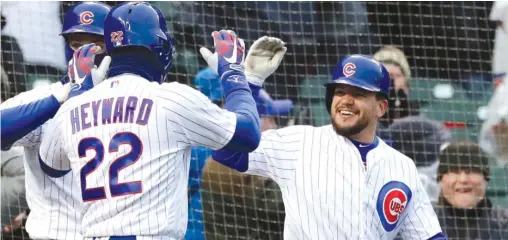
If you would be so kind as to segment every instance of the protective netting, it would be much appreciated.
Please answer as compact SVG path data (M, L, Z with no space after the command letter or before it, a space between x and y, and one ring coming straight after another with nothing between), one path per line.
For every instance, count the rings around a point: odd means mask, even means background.
M321 85L329 79L335 62L349 54L373 55L388 44L402 50L401 54L390 48L376 57L399 70L399 79L394 83L397 90L392 92L390 102L391 111L382 120L379 135L416 161L431 197L437 201L439 193L437 174L440 147L446 142L467 140L473 142L478 142L480 128L485 118L485 107L493 91L491 64L495 30L498 23L488 18L493 2L470 2L157 2L153 3L166 15L170 32L178 42L169 80L194 85L194 78L198 72L206 67L197 50L203 46L213 47L213 42L210 33L215 30L231 29L244 39L248 47L258 38L266 35L280 38L287 42L288 52L276 73L267 79L265 89L275 99L291 99L294 104L293 112L287 116L279 116L275 121L281 127L290 124L308 124L318 126L330 123L330 118L324 106L324 90ZM201 170L189 175L198 186L189 190L190 194L202 194L190 206L202 204L202 208L190 215L196 231L204 231L208 239L280 239L283 227L284 209L278 186L272 180L240 175L212 164L204 169L204 179L200 183ZM1 39L2 67L2 101L26 90L56 81L66 73L63 37L59 36L63 14L74 3L62 2L17 2L1 3L2 25ZM491 162L486 195L493 203L508 207L506 171ZM17 216L11 205L18 206L22 212L22 201L6 202L4 197L10 186L4 186L4 178L11 177L2 170L2 225ZM198 149L193 153L193 164L200 170L204 162L198 163L197 158L207 159L208 150ZM496 231L489 224L486 229L479 223L463 227L466 231ZM464 162L477 161L477 156L466 152L461 156ZM18 233L4 232L2 237L20 239ZM477 214L468 217L479 222L488 218ZM421 116L399 121L395 120L409 115ZM460 168L463 161L457 161L453 167ZM9 211L4 211L4 204L9 204ZM195 227L204 223L204 230Z

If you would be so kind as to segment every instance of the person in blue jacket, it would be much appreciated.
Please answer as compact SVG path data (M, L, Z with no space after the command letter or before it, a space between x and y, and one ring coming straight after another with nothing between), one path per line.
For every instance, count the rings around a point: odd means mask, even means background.
M189 169L188 198L189 203L187 231L185 237L186 240L204 240L205 238L203 218L203 211L201 193L202 170L207 160L211 154L211 150L203 147L196 147L192 149L190 167ZM200 71L195 77L194 82L194 86L210 99L214 103L221 107L223 103L223 91L219 76L210 68L207 68Z

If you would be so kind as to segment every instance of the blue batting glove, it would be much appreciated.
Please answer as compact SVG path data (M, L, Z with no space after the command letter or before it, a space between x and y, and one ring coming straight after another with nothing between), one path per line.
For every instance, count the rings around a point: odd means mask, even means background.
M93 43L82 46L74 52L73 57L69 62L68 75L69 80L72 85L72 91L78 91L81 92L86 91L92 88L104 80L108 70L111 62L111 57L107 56L102 60L98 69L94 64L94 61L97 54L100 54L102 50L100 46L97 46ZM71 91L71 95L75 94Z
M211 51L204 47L199 50L205 60L212 69L223 79L226 75L230 75L232 73L237 73L243 76L244 74L244 68L243 66L245 58L245 44L243 39L237 37L236 33L230 30L222 30L218 32L215 30L212 34L214 41L215 52L213 54Z

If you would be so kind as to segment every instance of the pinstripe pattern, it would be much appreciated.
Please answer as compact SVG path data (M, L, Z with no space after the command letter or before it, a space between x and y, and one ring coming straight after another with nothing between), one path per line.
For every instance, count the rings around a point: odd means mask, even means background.
M236 126L236 115L219 108L198 91L185 85L177 83L162 84L152 83L135 75L125 74L106 80L91 90L66 102L57 114L53 123L48 127L55 137L60 136L62 144L51 144L49 137L44 139L41 148L42 154L46 149L61 148L65 156L54 156L47 153L43 158L48 165L56 169L64 169L69 163L80 186L80 170L95 154L93 150L88 151L86 159L78 157L77 148L79 141L84 138L93 137L100 139L105 148L104 161L86 177L87 188L104 187L107 199L88 201L83 204L82 217L83 235L89 237L130 235L141 236L167 236L162 239L181 239L185 235L187 220L187 187L191 148L195 146L204 146L214 149L219 149L226 145L232 137ZM103 99L113 98L113 109L117 109L119 96L127 99L133 96L137 98L134 112L133 123L118 118L118 123L98 121L98 125L72 133L70 113L76 108ZM132 132L142 140L143 151L139 160L120 170L118 182L142 181L142 193L112 197L109 188L109 173L110 165L115 159L129 153L132 147L122 144L117 152L108 152L108 146L111 138L118 132ZM143 99L153 100L153 105L146 124L136 124ZM93 122L92 109L88 108L88 122ZM103 112L99 109L97 118L103 119ZM123 104L128 104L126 99Z
M399 232L407 239L427 239L441 231L438 221L420 181L413 161L382 142L367 154L368 168L364 167L360 153L350 140L336 134L330 125L321 127L303 126L293 126L277 130L271 130L263 133L260 147L249 155L249 169L246 173L269 177L275 180L281 188L286 212L284 239L290 240L301 239L392 239ZM411 189L413 196L400 218L398 225L393 231L387 232L383 227L376 211L376 203L381 188L388 182L396 180L403 182Z
M25 156L23 161L25 172L25 179L26 197L28 205L31 210L27 220L26 229L32 239L82 239L80 233L79 224L80 194L71 173L61 178L51 178L44 174L41 169L39 164L38 155L39 147L43 136L47 133L48 121L19 140L14 143L14 146L20 146L24 147ZM34 89L20 94L2 103L1 108L3 109L17 106L29 103L49 96L54 88L61 87L61 83L57 82L47 87Z
M391 239L397 235L399 231L404 239L427 239L442 231L441 230L439 223L423 186L421 182L416 168L412 160L408 158L399 152L394 150L383 143L383 145L372 151L372 158L368 159L372 161L372 165L369 161L369 167L373 173L372 175L367 177L366 184L367 188L375 189L367 197L367 201L364 203L366 218L364 223L366 227L365 232L365 238L370 239ZM386 232L378 219L374 203L377 199L377 195L381 187L388 182L393 180L404 182L413 191L413 196L411 200L400 217L398 226L391 232Z

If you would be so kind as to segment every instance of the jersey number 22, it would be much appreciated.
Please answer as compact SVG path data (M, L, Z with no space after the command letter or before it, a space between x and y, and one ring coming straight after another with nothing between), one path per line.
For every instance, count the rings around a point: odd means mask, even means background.
M131 146L130 152L112 161L108 172L110 193L112 197L125 196L123 195L134 194L142 192L142 185L141 181L127 182L119 183L118 178L119 172L123 169L135 163L141 156L143 149L142 141L134 134L129 132L122 132L114 135L111 139L108 150L110 154L118 151L120 146L126 144ZM91 137L93 138L85 138L80 141L78 145L78 153L80 158L86 157L86 151L90 149L94 150L96 154L94 158L88 161L81 169L80 174L80 178L83 202L99 200L107 198L104 187L87 188L86 181L87 176L97 169L104 159L104 146L101 140Z

